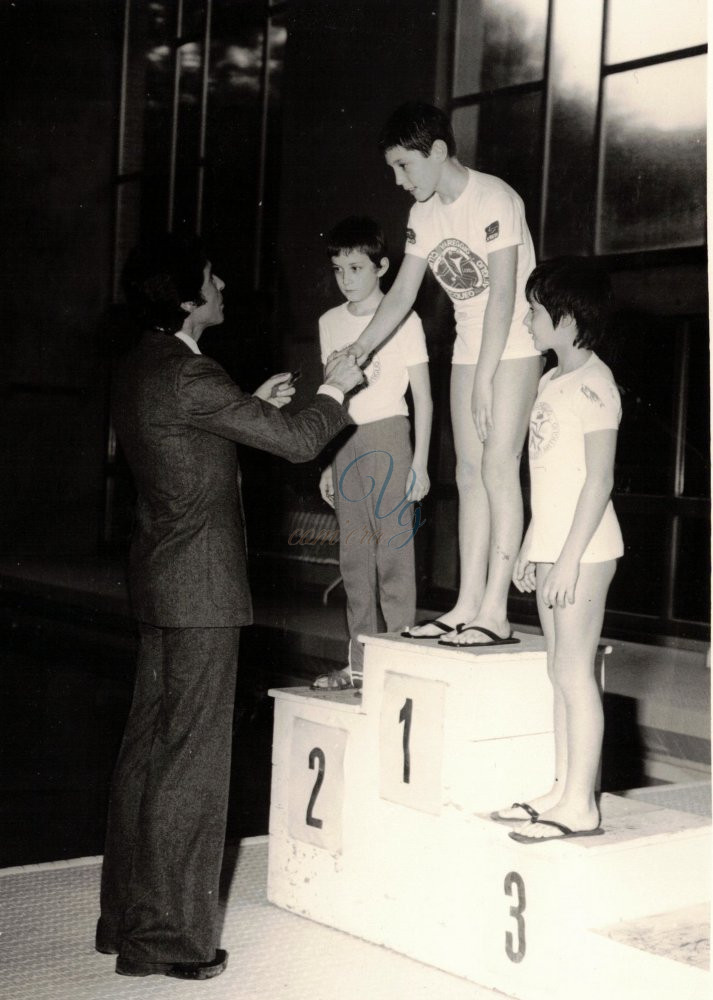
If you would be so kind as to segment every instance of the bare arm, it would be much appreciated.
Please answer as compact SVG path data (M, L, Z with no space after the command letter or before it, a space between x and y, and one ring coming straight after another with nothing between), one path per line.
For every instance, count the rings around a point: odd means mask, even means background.
M382 300L373 317L356 342L349 349L356 357L359 364L363 364L372 352L378 348L405 318L413 306L427 266L426 260L407 253L404 258L394 283Z
M617 431L612 429L596 431L585 434L586 477L577 502L572 524L559 557L548 575L543 588L543 598L549 606L557 604L563 608L567 602L573 605L581 558L600 522L610 497L613 486L613 475L617 436Z
M518 246L510 246L487 255L490 281L490 289L484 317L482 341L479 358L476 367L471 407L480 441L485 441L492 426L492 404L493 380L505 346L512 321L516 289L517 256Z
M423 363L407 367L414 408L414 450L412 466L415 476L414 486L409 496L410 500L420 500L429 493L430 483L427 468L433 410L428 363Z

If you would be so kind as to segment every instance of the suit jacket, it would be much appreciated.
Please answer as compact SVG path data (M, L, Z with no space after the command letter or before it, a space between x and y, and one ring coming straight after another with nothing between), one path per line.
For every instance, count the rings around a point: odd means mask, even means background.
M323 393L296 415L290 415L241 390L215 360L194 353L179 338L150 330L119 366L113 383L112 408L114 424L137 486L137 521L130 553L129 583L134 611L141 621L161 627L219 627L251 624L252 618L236 443L252 446L298 463L318 456L326 442L350 422L345 407Z

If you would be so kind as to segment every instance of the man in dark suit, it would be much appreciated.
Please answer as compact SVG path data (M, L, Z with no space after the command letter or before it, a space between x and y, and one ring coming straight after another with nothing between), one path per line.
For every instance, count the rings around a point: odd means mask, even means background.
M224 971L228 954L218 947L218 885L225 835L239 630L252 622L236 443L256 447L295 462L310 460L349 422L343 395L362 381L361 372L350 357L331 365L313 403L292 417L280 411L293 393L286 374L272 377L252 395L243 392L217 363L201 354L197 344L204 329L223 322L222 285L197 241L165 236L133 252L123 273L127 301L147 332L117 370L113 389L112 418L137 486L137 523L130 556L130 593L141 630L134 697L112 783L96 949L117 956L116 972L133 976L160 974L187 979L207 979Z

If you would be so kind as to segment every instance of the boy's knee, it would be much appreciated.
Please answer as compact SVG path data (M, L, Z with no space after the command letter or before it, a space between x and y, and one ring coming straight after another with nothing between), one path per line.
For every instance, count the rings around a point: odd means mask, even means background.
M456 465L455 474L456 485L460 493L466 492L470 492L480 487L482 488L483 479L480 466L471 462L462 460L458 460Z
M519 479L520 456L514 452L507 452L500 449L486 449L483 456L482 473L483 480L488 490L495 490L512 487L513 478Z

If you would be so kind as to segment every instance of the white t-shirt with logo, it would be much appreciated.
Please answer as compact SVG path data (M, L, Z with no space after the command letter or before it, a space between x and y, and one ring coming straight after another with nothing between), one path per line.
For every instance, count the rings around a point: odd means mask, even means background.
M428 362L428 356L422 323L416 313L411 311L397 330L374 354L364 371L367 384L350 398L347 410L356 424L364 424L394 416L408 415L408 407L405 397L409 382L407 367ZM373 313L355 317L348 309L348 303L344 303L324 313L319 320L320 350L323 365L331 353L355 342L373 317Z
M502 355L503 359L537 356L537 352L524 322L528 309L525 293L526 280L535 265L535 252L526 222L523 200L509 185L497 177L468 168L468 180L462 193L451 203L443 203L437 192L427 202L416 202L410 211L405 252L426 260L433 273L453 302L456 322L456 338L452 359L454 364L476 364L479 356L484 316L489 294L488 253L512 246L518 247L515 304L510 332Z
M534 562L554 562L559 556L573 522L575 510L586 476L585 435L591 432L618 428L621 417L620 396L610 369L593 353L587 362L575 371L560 376L556 367L541 378L537 397L531 413L528 447L532 497L532 531L528 559ZM600 562L620 557L624 550L620 527L610 499L601 520L582 557L581 562Z

